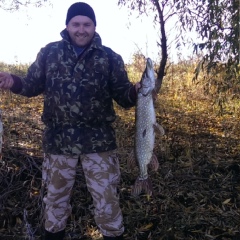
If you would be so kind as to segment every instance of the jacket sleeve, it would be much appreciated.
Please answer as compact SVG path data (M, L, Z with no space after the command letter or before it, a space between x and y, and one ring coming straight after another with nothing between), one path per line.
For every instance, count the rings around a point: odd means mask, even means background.
M19 94L28 97L33 97L39 95L43 93L45 88L45 83L46 79L45 68L47 49L47 47L41 49L37 56L36 60L32 63L28 69L27 74L26 76L20 79L21 81L21 90L22 91L18 92L14 89L12 90Z
M110 74L110 89L113 99L121 106L125 108L133 107L136 103L137 95L134 84L130 82L126 71L125 68L124 62L121 56L113 52L112 59L111 58L112 64L112 70Z

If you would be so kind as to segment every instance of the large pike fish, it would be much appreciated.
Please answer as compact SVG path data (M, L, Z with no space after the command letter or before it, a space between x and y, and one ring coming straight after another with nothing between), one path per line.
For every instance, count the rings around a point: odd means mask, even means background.
M162 135L164 134L164 130L161 126L157 124L156 119L153 96L155 85L155 75L152 61L149 57L146 61L146 67L141 79L140 84L141 86L138 91L137 103L136 107L135 116L135 136L134 157L137 162L139 169L140 173L132 189L132 195L139 195L142 191L152 196L152 185L148 175L148 166L150 166L153 170L157 171L159 165L158 160L156 156L153 152L155 140L155 133L158 132Z

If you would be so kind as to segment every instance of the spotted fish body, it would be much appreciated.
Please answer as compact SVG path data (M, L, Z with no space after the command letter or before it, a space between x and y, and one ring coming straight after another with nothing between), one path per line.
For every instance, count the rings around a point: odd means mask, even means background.
M158 130L163 134L163 130L156 122L156 118L153 99L153 93L155 86L155 77L152 60L149 57L146 62L146 68L142 76L141 83L141 88L139 89L135 114L135 152L135 158L138 164L139 170L139 175L132 189L132 195L139 195L143 191L150 195L152 194L151 182L148 176L148 166L150 165L153 170L157 170L159 166L158 160L157 159L153 152L155 139L155 131Z

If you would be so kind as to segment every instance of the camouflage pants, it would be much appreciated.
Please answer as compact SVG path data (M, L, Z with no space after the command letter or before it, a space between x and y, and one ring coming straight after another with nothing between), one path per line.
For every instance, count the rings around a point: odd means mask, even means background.
M113 150L109 152L88 154L82 155L78 158L73 158L62 155L45 155L43 165L43 182L47 189L47 193L43 200L45 204L45 209L44 213L45 221L45 229L50 232L57 232L65 229L68 218L71 212L70 198L76 175L76 168L79 159L80 159L85 177L88 190L90 192L93 199L94 211L94 219L102 234L108 236L117 236L122 234L124 230L122 213L119 204L119 197L117 193L117 189L120 178L120 171L118 159L116 154Z

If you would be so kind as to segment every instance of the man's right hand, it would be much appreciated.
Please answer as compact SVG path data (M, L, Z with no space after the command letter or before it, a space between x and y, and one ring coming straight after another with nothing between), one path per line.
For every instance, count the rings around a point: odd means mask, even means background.
M13 85L14 81L11 75L11 74L4 72L0 72L0 88L2 89L6 89L4 90L10 89Z

